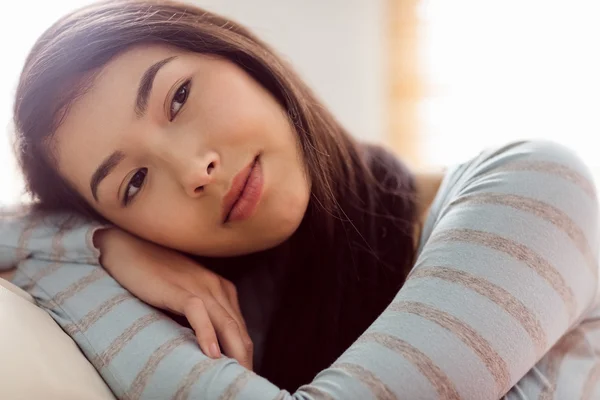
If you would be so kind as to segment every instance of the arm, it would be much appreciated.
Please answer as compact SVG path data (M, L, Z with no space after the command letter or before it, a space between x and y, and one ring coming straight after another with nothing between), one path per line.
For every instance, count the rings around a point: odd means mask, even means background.
M166 250L156 251L158 246L145 242L117 229L67 213L44 214L32 211L25 207L0 210L0 279L21 279L20 284L26 289L56 272L62 271L65 264L100 266L100 252L93 241L100 243L109 241L112 251L103 252L103 266L135 295L145 300L152 305L186 316L197 334L198 339L205 353L217 359L221 354L217 337L221 342L227 354L234 357L247 367L252 368L252 344L244 323L233 284L203 268L175 252ZM160 272L163 268L166 256L175 267L194 269L193 279L186 277L186 283L193 283L194 291L165 290L169 276L161 276ZM20 263L31 263L45 266L23 281L23 276L16 275L13 267ZM151 281L136 268L117 268L123 265L144 265L144 271L157 279ZM172 289L181 289L179 282L171 278Z
M62 262L87 263L98 265L99 253L92 244L92 238L95 232L103 228L103 225L65 213L49 215L34 212L24 206L0 207L0 279L11 280L15 272L14 268L21 262L33 256L37 258L51 261L55 263Z
M460 167L443 186L448 194L434 203L435 214L423 233L419 257L406 284L374 324L331 366L292 396L228 359L210 360L199 351L190 332L163 318L161 313L132 298L108 275L93 265L64 264L62 269L37 282L30 291L76 341L119 398L232 399L353 399L386 398L496 399L506 393L592 306L597 284L597 252L598 232L596 195L588 169L570 151L545 141L512 145L492 153L485 153ZM24 282L47 266L47 261L34 259L20 266L16 279Z
M61 213L45 215L41 213L32 211L25 207L0 208L0 270L8 270L30 257L55 262L87 263L99 266L99 251L93 246L92 239L95 232L107 226L84 219L71 214Z

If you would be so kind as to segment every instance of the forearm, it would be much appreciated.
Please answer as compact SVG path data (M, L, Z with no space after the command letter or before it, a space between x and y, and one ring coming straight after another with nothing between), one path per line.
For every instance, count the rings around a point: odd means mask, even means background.
M0 209L0 270L13 268L23 261L31 257L57 262L68 262L98 264L99 252L93 245L92 240L94 233L106 227L106 225L85 219L75 214L63 213L43 213L24 208L14 208L10 209Z

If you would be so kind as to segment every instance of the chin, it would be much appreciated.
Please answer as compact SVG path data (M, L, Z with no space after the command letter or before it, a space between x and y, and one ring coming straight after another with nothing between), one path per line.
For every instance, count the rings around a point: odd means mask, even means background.
M249 241L241 245L236 249L232 249L234 254L230 254L230 256L241 256L268 250L272 249L286 242L296 231L300 224L299 223L294 226L284 230L280 229L270 235L257 237L255 241Z
M292 237L303 221L308 205L308 194L305 198L288 198L285 203L286 207L271 208L268 213L264 213L264 208L248 220L243 222L233 229L228 229L229 233L219 244L208 249L204 249L203 256L220 258L241 256L256 253L274 248L282 244Z
M214 257L230 257L241 256L256 253L274 248L284 243L296 232L302 221L303 217L301 214L298 218L283 220L278 220L277 223L269 224L264 224L259 233L247 234L246 232L244 236L230 242L230 245L218 252L220 254L208 255Z

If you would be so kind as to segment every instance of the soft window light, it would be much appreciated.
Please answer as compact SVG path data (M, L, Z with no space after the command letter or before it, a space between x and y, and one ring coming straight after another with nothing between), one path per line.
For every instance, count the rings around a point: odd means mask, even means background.
M600 160L597 156L600 128L600 3L594 0L516 0L490 1L466 0L425 0L420 5L422 71L428 86L428 92L419 109L425 164L444 165L458 163L474 156L485 147L523 138L543 138L557 141L573 148L596 170L600 170Z

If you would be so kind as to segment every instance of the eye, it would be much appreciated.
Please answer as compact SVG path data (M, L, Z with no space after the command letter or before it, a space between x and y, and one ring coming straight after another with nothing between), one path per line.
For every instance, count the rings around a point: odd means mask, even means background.
M142 187L146 177L147 173L147 168L142 168L137 171L130 180L127 186L125 193L123 197L123 205L127 206L131 200L132 200Z
M176 116L187 100L189 93L191 81L189 79L179 87L175 93L171 102L170 108L169 113L170 111L170 120L172 121Z

